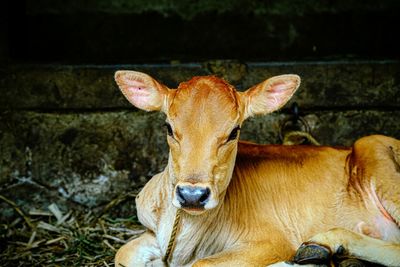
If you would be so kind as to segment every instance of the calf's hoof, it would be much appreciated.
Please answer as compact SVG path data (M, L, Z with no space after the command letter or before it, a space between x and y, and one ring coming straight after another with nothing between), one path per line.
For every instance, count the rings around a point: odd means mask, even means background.
M303 243L298 249L293 259L293 262L299 264L310 264L327 265L330 263L331 255L331 250L321 245L313 243Z

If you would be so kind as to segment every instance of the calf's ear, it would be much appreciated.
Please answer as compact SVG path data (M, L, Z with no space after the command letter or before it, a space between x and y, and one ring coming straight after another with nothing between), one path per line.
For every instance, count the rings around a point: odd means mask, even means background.
M260 115L270 113L280 108L288 102L298 88L300 84L300 77L297 75L289 74L283 75L275 76L261 83L254 86L241 94L242 99L242 103L245 105L244 110L244 119L256 115Z
M120 70L115 73L115 80L123 94L131 104L140 109L148 111L158 111L160 110L165 112L168 104L168 98L170 91L166 86L161 84L154 79L148 75L144 73L133 71Z

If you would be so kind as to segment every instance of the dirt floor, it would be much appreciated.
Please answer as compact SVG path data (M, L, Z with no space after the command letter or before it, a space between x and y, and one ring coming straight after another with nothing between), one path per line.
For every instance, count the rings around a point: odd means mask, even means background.
M114 266L114 256L117 249L125 243L144 232L144 228L139 224L135 215L128 218L111 218L110 213L112 208L123 203L128 199L132 200L135 194L130 193L113 200L95 215L92 211L85 212L78 212L70 211L62 213L56 204L51 204L47 210L31 210L26 214L12 201L0 195L0 200L10 204L19 216L13 221L9 223L0 223L0 266L49 266Z

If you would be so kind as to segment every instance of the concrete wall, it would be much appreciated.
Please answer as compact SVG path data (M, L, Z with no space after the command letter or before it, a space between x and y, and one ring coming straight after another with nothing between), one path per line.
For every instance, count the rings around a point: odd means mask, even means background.
M9 24L11 56L14 60L46 63L59 62L71 64L93 63L106 64L168 62L172 59L187 62L212 59L234 59L260 61L283 60L313 60L346 58L355 59L375 59L400 58L400 40L392 34L398 31L400 2L395 0L378 1L278 0L261 1L257 0L228 0L176 1L154 0L90 0L84 1L16 0L12 1Z
M290 104L295 100L299 105L301 114L310 126L313 134L323 145L350 145L359 137L372 134L383 134L400 138L400 63L396 61L361 61L262 63L242 63L235 61L208 61L203 63L163 65L86 66L58 65L20 65L4 66L0 68L0 193L15 201L27 210L33 207L45 209L50 202L56 202L62 207L71 206L77 209L97 209L119 195L139 188L153 175L163 169L166 163L167 147L165 140L164 118L162 114L141 112L135 109L124 99L113 81L113 72L118 69L132 69L146 72L171 87L195 75L217 74L243 90L271 76L286 73L298 73L302 78L302 85L291 102L279 112L268 116L251 119L244 125L241 138L261 143L280 143L278 134L281 123L290 117ZM132 201L113 212L119 215L128 215L133 212ZM3 217L12 216L12 208L0 202Z
M147 12L157 12L169 16L176 14L188 20L194 17L208 12L225 13L232 13L241 12L246 14L269 15L306 15L316 13L328 13L359 12L388 11L391 9L400 7L400 3L395 0L389 0L377 2L372 0L359 1L349 0L345 1L343 0L335 1L334 5L330 1L324 0L272 0L268 1L248 0L223 0L217 1L211 0L191 1L139 0L87 0L82 3L82 1L42 0L26 0L26 9L29 14L61 14L84 13L96 13L100 12L104 13L121 14L125 13L136 14Z

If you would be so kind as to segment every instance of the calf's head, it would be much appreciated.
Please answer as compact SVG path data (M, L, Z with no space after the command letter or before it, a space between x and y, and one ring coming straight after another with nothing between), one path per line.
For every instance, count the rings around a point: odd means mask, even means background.
M166 115L167 140L170 148L169 161L167 169L173 190L172 194L173 204L178 208L183 208L186 212L196 215L216 207L222 199L232 176L237 150L237 144L241 126L245 119L254 115L270 113L282 107L292 96L300 84L300 78L296 75L283 75L273 77L242 92L236 91L233 87L223 80L213 76L195 77L187 82L181 83L177 89L170 89L144 73L132 71L117 71L114 78L125 97L136 107L148 111L163 111Z

